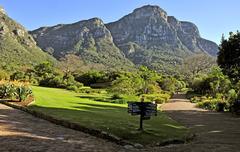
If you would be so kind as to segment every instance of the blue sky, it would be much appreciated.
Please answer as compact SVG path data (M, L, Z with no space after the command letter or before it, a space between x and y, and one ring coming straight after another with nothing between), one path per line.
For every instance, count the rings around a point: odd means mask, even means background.
M0 0L0 5L4 7L10 17L16 20L29 30L33 30L42 26L53 25L61 23L71 23L94 17L99 17L106 23L118 20L123 16L131 12L136 8L147 4L158 5L166 11L167 11L168 15L174 16L180 20L190 21L196 24L199 28L202 37L219 43L223 32L226 36L231 31L240 30L240 13L239 8L240 4L240 0L170 0Z

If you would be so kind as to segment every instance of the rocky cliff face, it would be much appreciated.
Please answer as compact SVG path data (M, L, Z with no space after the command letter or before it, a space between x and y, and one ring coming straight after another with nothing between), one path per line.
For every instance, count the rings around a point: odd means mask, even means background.
M118 64L132 64L127 60L131 60L134 64L141 65L143 64L155 69L165 69L168 65L173 66L180 63L185 56L197 53L205 53L214 56L218 51L218 46L213 42L201 38L197 26L192 23L180 21L172 16L168 16L164 10L157 6L152 6L148 5L137 9L128 15L115 22L104 25L104 24L101 20L96 18L68 25L59 25L52 27L46 27L33 31L32 33L39 46L43 49L52 53L54 56L59 57L70 52L73 53L78 54L87 60L85 61L98 62L105 64L110 63L109 65L114 65L112 61Z
M56 57L59 58L69 53L75 54L81 56L81 58L87 62L92 63L100 63L110 67L125 66L134 66L129 60L125 58L123 53L117 48L113 42L113 39L110 32L106 27L103 22L103 21L97 18L92 19L78 22L73 24L63 25L57 25L53 27L44 27L36 30L32 32L33 37L37 40L39 46L43 49L52 54Z
M142 7L135 10L130 14L115 22L107 24L107 28L110 30L114 40L114 42L125 54L128 57L136 64L143 64L157 68L162 64L167 63L174 65L180 63L183 58L188 55L195 53L205 53L210 55L215 56L218 51L218 46L213 42L201 38L198 30L197 26L192 23L188 22L178 21L174 16L168 16L166 12L157 6L152 6L148 5Z
M22 65L26 65L30 66L45 61L55 61L53 58L46 53L42 51L39 47L37 47L36 43L32 37L24 27L17 23L15 21L8 17L4 9L0 7L0 67L3 66L3 67L10 66L12 67Z

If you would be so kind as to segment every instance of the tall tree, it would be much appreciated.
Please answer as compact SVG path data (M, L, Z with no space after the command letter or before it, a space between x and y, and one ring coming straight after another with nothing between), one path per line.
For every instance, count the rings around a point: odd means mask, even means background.
M239 81L240 79L240 32L237 31L236 33L231 32L229 33L229 37L230 38L226 39L223 37L219 48L220 52L219 51L217 62L224 74L228 75L233 81Z
M180 73L182 73L187 79L191 79L198 75L198 74L206 72L209 72L212 67L216 64L216 62L215 58L210 56L206 54L197 54L192 56L191 56L184 59L183 63L180 68Z

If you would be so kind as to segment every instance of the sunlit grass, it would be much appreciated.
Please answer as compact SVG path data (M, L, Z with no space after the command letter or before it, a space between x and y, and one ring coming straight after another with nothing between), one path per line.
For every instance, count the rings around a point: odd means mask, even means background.
M106 102L101 102L95 101L90 98L82 98L80 94L61 89L46 88L40 87L33 87L34 96L36 101L32 104L29 108L37 110L45 113L54 117L63 119L78 123L83 126L90 128L102 130L111 133L120 137L124 139L145 144L152 144L167 140L174 139L184 139L188 131L187 129L171 119L164 114L158 111L158 116L154 116L149 120L144 121L144 126L145 132L142 133L137 130L139 126L139 116L132 116L127 113L127 104L118 104ZM94 96L102 96L99 94L91 94ZM103 96L107 97L107 94L103 94Z

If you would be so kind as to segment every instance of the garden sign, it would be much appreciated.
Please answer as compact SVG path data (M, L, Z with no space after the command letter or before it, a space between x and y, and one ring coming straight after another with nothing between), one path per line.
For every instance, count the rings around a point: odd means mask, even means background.
M150 116L157 116L157 104L150 102L129 102L128 105L128 113L129 113L134 116L136 115L140 115L140 126L139 130L143 130L143 120L148 120L152 117Z

